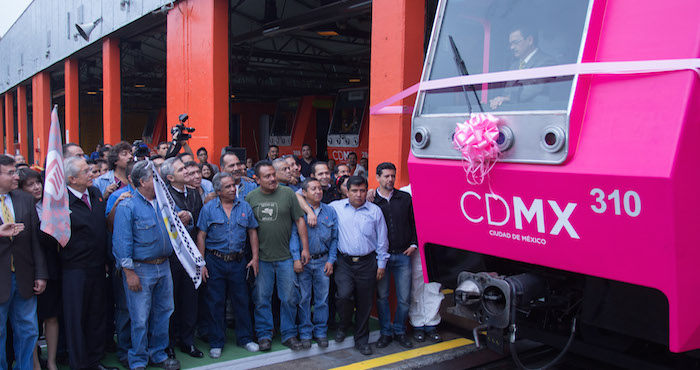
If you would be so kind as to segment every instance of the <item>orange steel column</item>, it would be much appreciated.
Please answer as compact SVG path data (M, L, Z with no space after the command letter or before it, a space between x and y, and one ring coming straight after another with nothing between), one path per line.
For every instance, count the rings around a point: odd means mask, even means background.
M17 102L18 132L18 136L20 149L20 153L28 160L28 140L32 139L28 137L27 122L27 113L26 90L26 85L20 85L17 90Z
M75 143L79 145L79 79L78 60L74 58L69 58L64 61L65 77L65 134L65 141Z
M13 96L11 91L7 91L5 95L5 152L9 154L14 155L15 154L14 147L14 128L13 111Z
M210 163L218 163L221 149L228 144L229 130L229 84L228 55L228 0L187 0L177 2L176 8L169 11L167 22L167 117L168 127L175 125L180 114L188 112L189 118L187 125L196 129L190 142L193 151L202 146L208 149Z
M372 106L406 89L420 80L424 54L423 48L425 27L425 0L384 0L372 2L372 17L370 102ZM369 161L374 165L387 161L394 163L397 167L396 188L408 184L407 160L410 149L410 124L411 114L370 115ZM402 100L399 104L413 107L415 96ZM375 176L369 176L371 186L377 186ZM368 173L375 174L374 170L370 168Z
M33 115L33 127L35 146L35 162L45 166L45 159L47 152L51 115L51 102L50 75L45 70L35 75L32 79L32 93Z
M115 144L121 141L121 85L119 40L114 38L108 38L103 41L103 109L103 121L104 143ZM76 125L76 135L78 133ZM67 114L66 119L68 120Z

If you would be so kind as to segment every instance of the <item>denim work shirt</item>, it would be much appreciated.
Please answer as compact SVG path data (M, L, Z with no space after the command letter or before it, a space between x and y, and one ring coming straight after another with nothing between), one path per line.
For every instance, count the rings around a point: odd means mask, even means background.
M327 262L334 263L337 258L338 234L338 217L336 211L328 205L321 203L317 213L316 213L318 224L314 227L307 226L309 250L311 255L318 254L328 253L328 258ZM290 252L294 260L301 260L301 245L296 224L294 224L290 241ZM304 215L305 221L308 216ZM315 213L318 210L314 209Z
M361 206L356 209L350 204L348 199L343 199L330 203L330 206L334 208L338 215L339 225L339 237L338 248L339 252L352 256L364 256L376 251L378 268L385 268L389 258L388 247L387 226L381 209L376 205L367 201Z
M202 231L207 232L205 243L207 249L215 250L225 254L230 254L239 252L243 250L246 244L247 230L257 228L258 224L253 214L252 208L246 201L236 198L229 218L226 214L222 206L220 198L217 197L203 206L200 212L197 227Z
M245 180L241 179L239 186L237 186L237 198L240 200L244 201L246 196L252 191L256 189L258 186L257 184L253 182L249 182Z
M114 174L114 170L111 170L100 176L93 181L93 185L99 189L101 194L103 194L108 186L116 182L117 180Z
M169 256L174 252L160 210L151 205L138 190L132 192L132 197L125 199L117 205L114 224L113 245L113 253L119 266L128 269L134 269L133 260L150 260Z
M135 191L131 185L127 186L117 190L110 195L107 201L107 203L105 211L105 217L109 217L108 216L114 206L115 203L119 196L125 192L129 192L132 193Z

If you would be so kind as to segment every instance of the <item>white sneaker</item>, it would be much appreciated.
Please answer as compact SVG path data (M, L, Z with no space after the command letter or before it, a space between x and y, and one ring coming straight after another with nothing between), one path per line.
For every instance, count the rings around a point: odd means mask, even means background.
M222 348L211 348L210 351L210 357L214 359L216 359L220 358L222 352Z
M259 350L259 345L256 343L251 341L244 346L244 348L250 352L258 352Z

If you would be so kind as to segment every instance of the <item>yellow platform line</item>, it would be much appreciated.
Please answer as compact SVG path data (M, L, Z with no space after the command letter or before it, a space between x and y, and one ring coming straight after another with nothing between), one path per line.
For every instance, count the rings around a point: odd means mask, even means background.
M435 353L447 350L472 344L475 342L464 338L459 338L452 340L443 342L411 350L400 352L393 354L368 360L359 362L344 366L335 368L330 370L350 370L369 369L403 361L418 357Z

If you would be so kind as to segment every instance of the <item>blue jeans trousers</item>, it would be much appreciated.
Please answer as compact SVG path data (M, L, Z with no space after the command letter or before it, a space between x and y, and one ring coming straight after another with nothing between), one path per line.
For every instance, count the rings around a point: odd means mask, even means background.
M300 339L323 338L327 337L327 324L329 313L328 295L329 295L330 278L324 274L324 269L327 259L327 255L326 258L312 259L304 268L303 272L298 275L301 298L299 306L299 333ZM313 294L314 305L313 316L311 310L311 304Z
M129 290L124 275L124 287L131 323L131 341L132 345L128 352L128 359L131 368L146 367L150 358L153 363L163 362L167 357L165 350L169 343L169 319L174 310L173 287L169 263L166 259L164 263L156 265L134 262L134 270L140 280L141 290L137 292Z
M392 253L387 263L384 277L378 281L377 286L378 298L377 303L380 326L380 333L383 335L403 335L406 331L406 325L410 303L411 279L411 262L410 257L399 253ZM390 278L393 277L396 290L397 304L393 326L391 320L391 311L388 299L390 292Z
M295 322L300 295L296 275L293 268L293 258L282 261L273 262L259 261L259 274L256 279L254 291L255 309L255 328L258 339L271 339L273 335L273 320L271 306L271 300L275 283L277 284L278 297L280 301L280 329L282 342L297 335L297 328Z
M15 364L13 368L19 370L33 370L33 350L38 338L37 303L36 295L26 299L21 296L17 288L16 282L15 273L11 273L11 287L9 299L4 303L0 304L0 368L5 368L7 361L5 348L7 339L6 325L9 318L13 331L13 340L15 355Z
M208 334L210 348L223 348L226 340L225 334L226 328L225 312L226 304L225 300L228 292L228 296L233 302L232 306L235 319L235 331L238 345L242 346L253 341L253 326L249 308L249 295L246 278L246 270L247 260L225 262L221 259L207 253L206 258L206 264L209 274L207 296L207 302L212 320Z

